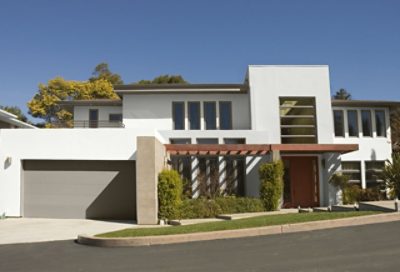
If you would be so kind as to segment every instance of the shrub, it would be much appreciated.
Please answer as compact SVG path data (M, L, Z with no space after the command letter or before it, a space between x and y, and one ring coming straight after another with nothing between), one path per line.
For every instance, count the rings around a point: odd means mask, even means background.
M260 212L264 211L264 207L263 203L259 198L242 197L226 196L228 197L219 197L215 199L216 202L219 206L221 208L221 212L225 214L241 213L250 212Z
M371 188L363 189L361 192L361 194L359 200L362 201L376 201L385 199L385 194L380 191L379 187L374 187L376 188Z
M283 176L284 170L282 161L274 161L276 162L262 164L259 169L259 173L261 182L260 189L260 198L262 201L266 210L269 211L277 210L279 208L280 200L282 195L283 189Z
M360 201L362 190L358 185L346 185L342 190L343 204L353 204Z
M174 170L169 170L165 169L159 174L158 179L158 190L159 212L159 219L174 219L178 218L180 206L182 202L181 198L182 196L182 181L178 172Z
M206 218L211 218L217 216L215 215L222 214L221 209L215 201L216 200L200 197L202 198L192 199L187 199L183 201L180 210L180 218L183 219Z
M400 153L394 153L392 162L388 161L382 173L382 177L385 182L387 187L390 191L391 197L396 198L394 197L400 198Z
M264 211L264 207L262 202L260 199L254 198L227 196L229 197L218 197L214 199L208 199L203 197L195 199L188 199L184 200L181 206L180 213L180 219L206 218L211 218L221 214L227 214L249 212L260 212Z

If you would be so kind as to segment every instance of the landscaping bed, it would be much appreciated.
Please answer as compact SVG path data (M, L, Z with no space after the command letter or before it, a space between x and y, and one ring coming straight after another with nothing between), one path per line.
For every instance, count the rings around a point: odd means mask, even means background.
M96 237L113 238L132 237L155 236L164 235L183 234L216 231L240 229L289 224L326 220L354 217L377 214L381 212L361 211L356 211L352 212L341 212L319 213L302 213L294 214L272 215L262 216L250 218L219 222L213 222L190 225L159 228L132 228L96 235Z

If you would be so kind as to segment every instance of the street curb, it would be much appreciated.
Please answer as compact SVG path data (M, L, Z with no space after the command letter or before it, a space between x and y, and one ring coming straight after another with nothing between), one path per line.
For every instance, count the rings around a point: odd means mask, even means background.
M144 246L181 243L199 241L218 240L223 239L260 236L276 234L291 233L334 228L372 224L396 221L400 221L400 213L386 213L388 214L383 214L344 218L332 220L326 220L292 224L280 225L245 229L229 230L207 232L186 234L164 235L160 236L151 236L124 238L105 238L83 235L79 235L77 241L79 244L103 247L123 247Z

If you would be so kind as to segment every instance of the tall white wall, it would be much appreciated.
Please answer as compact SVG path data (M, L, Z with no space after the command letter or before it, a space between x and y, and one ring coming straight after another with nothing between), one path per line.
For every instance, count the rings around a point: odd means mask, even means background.
M162 137L152 129L145 129L140 129L52 129L20 130L4 129L0 130L0 214L4 213L8 216L20 216L21 190L21 160L32 159L67 160L135 160L136 144L136 136L155 136L163 142ZM7 158L11 158L11 163L7 163Z
M126 128L139 128L141 127L152 128L160 130L173 130L172 113L172 102L177 101L198 101L202 102L207 101L232 101L232 121L233 129L237 129L241 130L250 128L250 117L249 98L248 94L197 94L125 94L123 98L123 121ZM201 103L201 115L203 121L203 107ZM217 106L217 113L218 111L218 104ZM188 116L186 112L186 118Z
M85 120L89 120L89 110L92 109L97 109L99 114L99 120L109 120L109 114L122 114L122 106L75 106L74 109L74 120L77 121Z
M316 97L316 103L317 124L318 136L318 143L333 143L333 123L332 119L329 76L329 70L328 66L257 66L249 66L250 101L251 109L251 128L254 130L268 130L271 140L273 144L280 143L280 126L279 97L289 96L306 97Z

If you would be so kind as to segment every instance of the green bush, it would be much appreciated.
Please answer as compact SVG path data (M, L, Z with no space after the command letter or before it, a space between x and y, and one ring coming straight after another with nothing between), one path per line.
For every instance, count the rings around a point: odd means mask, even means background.
M385 182L387 187L390 191L390 194L392 198L396 198L400 199L400 153L394 153L392 157L392 161L387 161L384 169L382 175L382 177Z
M228 214L250 212L260 212L264 211L264 207L262 201L259 199L255 198L239 197L229 196L227 197L219 197L212 199L203 198L203 197L195 199L187 199L183 201L181 206L180 213L180 218L183 219L206 218L212 218L218 215L223 214Z
M260 199L256 198L244 197L226 196L228 197L219 197L215 199L216 203L218 204L221 209L222 213L227 214L239 213L252 212L261 212L265 210L264 207L263 203Z
M279 210L280 201L282 196L283 188L283 179L284 169L282 161L274 161L276 162L262 164L259 169L260 181L261 181L260 190L260 198L264 205L265 210L270 211Z
M159 219L169 220L178 218L179 216L180 207L182 202L182 192L183 188L182 181L178 172L174 170L169 170L165 169L159 174L158 179L158 190L159 212Z
M362 190L358 185L346 185L342 190L342 194L343 204L353 204L360 201Z
M180 218L183 219L206 218L211 218L215 217L219 214L222 214L221 208L217 204L214 199L209 199L201 197L196 199L187 199L183 201L180 210Z

